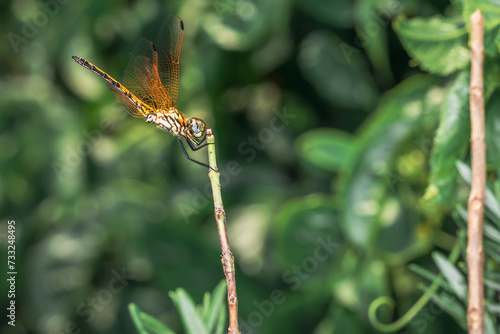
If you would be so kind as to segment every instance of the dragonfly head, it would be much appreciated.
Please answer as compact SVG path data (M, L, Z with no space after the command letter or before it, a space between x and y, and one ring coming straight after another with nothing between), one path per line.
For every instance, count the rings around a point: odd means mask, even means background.
M206 127L205 123L200 119L196 118L190 118L188 121L188 132L190 137L198 143L200 143L205 139L206 133L205 131Z

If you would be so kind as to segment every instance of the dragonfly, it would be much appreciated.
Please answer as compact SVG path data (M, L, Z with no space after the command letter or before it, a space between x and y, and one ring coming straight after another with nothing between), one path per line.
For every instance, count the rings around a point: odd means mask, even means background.
M207 164L191 158L186 151L182 138L186 141L192 151L196 151L206 146L206 125L204 121L194 117L188 118L176 108L179 96L180 71L179 66L184 30L184 23L177 15L169 15L163 23L157 35L156 44L143 38L139 40L133 51L123 77L122 84L90 62L81 57L71 56L75 62L103 78L106 82L107 87L114 93L118 101L127 111L131 116L144 118L146 123L156 124L158 128L168 131L178 138L182 151L187 159L217 172Z

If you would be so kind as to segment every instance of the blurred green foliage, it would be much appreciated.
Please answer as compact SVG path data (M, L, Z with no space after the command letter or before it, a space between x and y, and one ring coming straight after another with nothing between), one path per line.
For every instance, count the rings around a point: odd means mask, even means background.
M225 331L226 317L227 317L224 305L224 301L226 294L226 284L223 280L214 290L214 294L205 293L202 305L195 306L193 300L185 290L180 288L169 294L179 310L187 333L215 333L220 334ZM163 333L165 334L176 333L157 320L143 312L134 304L130 304L129 309L135 325L140 334L146 334L150 333L157 334Z
M487 257L489 330L498 328L499 219L498 214L500 143L498 139L500 95L498 3L492 0L414 1L241 0L107 1L20 0L0 3L0 27L5 42L0 45L1 67L0 88L0 227L2 263L6 264L7 221L16 221L16 328L2 323L2 333L137 333L133 322L158 332L189 330L185 317L223 277L207 170L185 159L174 137L126 114L99 77L73 63L72 54L89 60L119 80L136 42L142 37L153 40L167 14L176 14L184 20L185 30L181 61L181 90L178 107L183 113L204 119L215 135L230 241L236 260L241 333L378 333L367 312L375 299L387 295L396 301L394 311L382 306L376 315L381 323L391 323L407 312L423 293L417 286L441 273L450 281L463 281L463 255L454 264L431 252L448 253L463 235L468 184L463 171L469 159L468 69L470 56L468 16L479 6L486 13L485 78L489 187ZM444 298L441 289L399 332L403 333L463 333L463 286L440 285L453 298ZM206 296L200 316L219 312ZM6 292L0 295L2 308L9 304ZM205 162L204 149L191 155ZM9 290L5 279L1 280L2 291Z

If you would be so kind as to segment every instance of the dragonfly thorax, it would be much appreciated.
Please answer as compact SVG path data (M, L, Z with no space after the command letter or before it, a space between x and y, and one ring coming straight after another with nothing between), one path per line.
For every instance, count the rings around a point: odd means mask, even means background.
M181 135L185 132L186 124L186 120L184 116L174 108L169 110L157 110L156 112L144 115L143 116L147 124L148 123L152 123L156 124L160 128L169 131L177 136Z

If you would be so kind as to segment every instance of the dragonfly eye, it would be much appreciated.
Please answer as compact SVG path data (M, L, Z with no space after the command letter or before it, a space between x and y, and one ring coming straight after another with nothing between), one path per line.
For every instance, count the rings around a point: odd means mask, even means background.
M190 131L194 137L199 138L203 137L204 136L205 128L205 123L200 119L196 118L192 118L190 121Z

